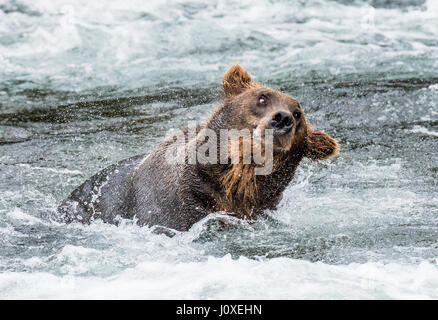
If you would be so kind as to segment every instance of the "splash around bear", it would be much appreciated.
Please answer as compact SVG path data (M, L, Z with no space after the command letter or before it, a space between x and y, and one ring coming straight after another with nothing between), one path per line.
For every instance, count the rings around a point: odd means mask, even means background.
M276 90L254 82L246 70L239 65L233 65L225 74L223 80L224 99L221 104L203 124L198 125L192 130L188 128L182 130L182 141L174 136L167 138L148 155L141 155L124 160L97 173L72 192L61 204L58 209L65 222L80 221L87 224L96 219L101 219L105 222L118 224L119 218L135 219L140 226L158 225L186 232L195 223L212 212L224 211L238 217L253 219L265 209L274 209L281 199L282 193L293 178L296 169L303 157L318 160L326 159L336 154L338 147L337 142L323 131L313 129L306 121L302 107L297 100ZM196 154L189 150L203 150L206 159L218 157L222 161L197 161ZM211 149L224 142L222 131L232 132L225 137L225 148ZM173 161L172 151L178 153L183 161ZM256 161L256 150L264 162ZM271 158L270 166L266 165ZM259 170L266 167L270 170ZM227 143L232 140L237 143ZM238 135L243 132L248 134Z

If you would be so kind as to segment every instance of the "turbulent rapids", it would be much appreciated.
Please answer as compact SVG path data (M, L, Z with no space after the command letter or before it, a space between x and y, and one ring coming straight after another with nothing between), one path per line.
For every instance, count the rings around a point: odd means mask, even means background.
M0 298L197 298L202 299L375 298L438 298L438 73L438 7L435 0L373 1L329 1L175 1L91 2L0 0ZM328 133L339 142L340 155L318 163L304 158L275 210L265 209L254 223L215 210L184 231L172 230L172 239L156 231L158 227L139 227L136 220L118 218L118 226L95 221L88 225L60 222L56 207L81 183L105 167L131 157L150 153L171 131L208 118L220 99L220 78L233 63L243 64L256 81L297 99L311 125Z

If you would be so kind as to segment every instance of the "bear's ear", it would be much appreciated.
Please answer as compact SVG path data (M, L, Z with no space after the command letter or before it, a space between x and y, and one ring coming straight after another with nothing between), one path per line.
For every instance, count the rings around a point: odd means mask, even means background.
M313 160L323 160L328 158L334 155L338 152L338 143L331 137L323 131L319 130L314 130L309 124L307 127L307 137L306 139L307 145L305 153L305 156Z
M249 75L247 71L238 64L233 64L224 75L223 80L223 86L225 98L228 98L237 95L241 93L247 89L255 85L252 80L251 76Z

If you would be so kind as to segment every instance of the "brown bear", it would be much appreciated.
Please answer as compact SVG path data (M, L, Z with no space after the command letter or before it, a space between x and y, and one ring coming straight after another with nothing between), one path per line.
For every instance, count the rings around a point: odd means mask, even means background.
M138 225L158 225L182 231L186 231L195 223L212 212L223 211L241 218L253 219L265 209L274 209L281 199L282 193L292 179L296 169L303 157L307 157L313 160L324 160L336 154L338 147L337 142L323 131L313 129L306 121L302 108L297 100L274 89L255 83L245 69L238 65L234 65L224 74L223 87L224 98L221 104L203 124L196 126L192 135L189 128L182 130L183 142L174 136L167 138L153 151L148 155L141 155L125 160L104 169L83 183L58 208L66 222L77 221L88 223L94 219L101 219L106 222L115 224L119 221L117 217L136 220ZM215 154L213 149L204 150L206 157L215 156L222 157L220 163L213 161L190 161L190 150L203 147L210 140L200 133L207 130L220 136L223 130L247 131L251 135L236 138L237 144L226 145L226 149ZM245 162L243 158L249 154L254 156L255 150L259 150L264 160L268 159L268 144L261 139L257 140L251 136L257 131L261 137L272 137L272 169L266 173L257 175L257 170L261 168L261 164L253 159ZM182 161L169 161L169 150L178 150L182 153ZM250 147L245 149L242 144L249 141Z

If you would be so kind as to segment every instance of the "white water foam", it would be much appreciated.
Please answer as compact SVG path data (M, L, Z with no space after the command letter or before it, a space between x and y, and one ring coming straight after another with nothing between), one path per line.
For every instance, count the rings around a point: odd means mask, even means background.
M424 127L416 125L412 129L408 130L409 132L418 133L425 135L434 136L434 137L438 137L438 132L430 130Z
M266 261L256 261L241 257L235 261L228 255L221 258L210 258L204 262L170 263L149 261L141 263L116 275L108 277L79 277L70 275L62 277L47 273L18 273L6 272L0 275L0 298L5 299L22 298L26 299L156 299L331 299L438 299L438 267L434 264L423 262L417 265L410 265L370 263L339 266L282 258L277 258ZM95 252L88 252L92 257Z
M427 74L433 64L438 68L438 52L432 44L438 37L436 1L428 0L424 5L407 10L375 8L364 2L347 5L338 2L317 0L301 2L230 1L174 1L164 4L159 1L118 1L104 2L74 1L39 1L23 0L19 2L28 10L6 14L0 9L0 33L9 35L0 44L0 60L8 73L16 73L29 80L38 81L49 80L57 89L78 90L104 85L117 85L122 78L125 87L137 87L156 84L164 79L177 81L215 82L217 73L238 60L256 74L266 74L270 79L286 72L294 78L301 76L293 72L304 69L327 72L334 75L364 71L377 67L383 72L413 71ZM406 55L422 59L405 59ZM339 12L343 12L341 20Z
M76 155L80 153L87 162L88 149L80 147L61 154L73 154L70 164L52 155L60 150L48 145L56 138L62 139L78 133L78 125L100 129L100 123L85 121L57 129L51 122L35 140L37 150L24 150L19 160L13 152L2 154L0 212L0 298L75 299L112 298L289 299L297 298L400 299L437 299L438 277L436 254L436 192L412 176L412 167L404 155L384 153L394 151L386 140L379 159L367 159L367 144L363 143L335 159L317 165L302 163L278 210L268 214L282 226L278 228L266 225L267 235L259 234L264 224L254 226L241 221L236 222L243 236L221 232L209 233L204 219L186 233L178 233L172 239L125 221L118 227L96 222L90 225L66 225L45 219L61 198L60 189L80 184L85 173L77 170ZM285 2L243 1L170 1L108 1L0 1L0 77L0 96L2 107L18 108L20 96L13 90L42 89L77 92L101 86L122 86L124 90L146 86L217 85L219 75L232 63L240 62L261 80L300 81L307 71L310 80L327 81L326 77L357 74L366 78L371 71L397 78L400 73L419 78L437 69L438 8L436 0L428 0L423 5L406 9L372 8L362 0L349 5L340 2L318 0ZM369 122L362 107L360 117L339 119L357 126L373 123L375 119L384 124L404 110L387 96L388 101L373 101ZM39 116L30 115L27 121L15 120L29 127L12 130L4 126L3 140L10 143L34 138ZM419 120L433 122L436 118L436 103L422 104L421 95L434 94L437 84L431 84L404 107L426 106ZM168 112L179 121L188 116L196 120L213 105L200 105L195 108ZM267 258L277 253L273 237L284 229L294 237L283 239L285 251L293 246L295 251ZM114 141L101 144L101 137L92 142L93 152L107 158ZM433 127L414 126L409 136L424 135L429 139L437 137ZM436 167L432 162L421 168L420 177L436 177ZM321 122L338 115L316 113L308 119ZM28 108L33 94L39 102L42 97L31 90L22 102ZM210 253L210 247L223 245L228 241L234 246ZM303 260L295 259L300 250L311 252ZM6 13L16 3L23 5L25 9ZM350 254L345 261L336 256L336 250ZM153 103L138 107L155 113ZM240 240L254 244L237 248ZM87 170L97 167L96 163L88 163ZM344 136L339 142L355 142ZM316 101L309 101L310 107L316 108Z

